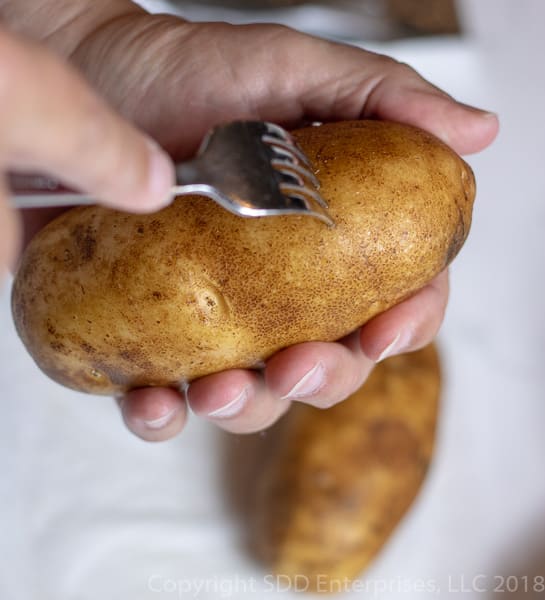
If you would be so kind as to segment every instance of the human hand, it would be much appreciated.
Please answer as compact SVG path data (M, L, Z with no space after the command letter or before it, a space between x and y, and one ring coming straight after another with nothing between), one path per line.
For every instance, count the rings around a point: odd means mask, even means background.
M107 205L123 209L128 207L127 199L131 198L131 210L149 211L160 207L168 197L168 189L173 180L173 167L170 160L156 145L118 116L92 92L73 68L65 65L42 47L0 28L0 96L2 107L0 118L0 174L9 170L42 171L58 177L68 183L94 194ZM15 263L21 232L18 214L8 205L6 183L0 180L0 275Z
M384 57L303 35L282 27L260 25L239 27L222 24L191 24L166 16L133 15L104 24L75 49L72 58L101 92L124 114L153 136L177 159L191 155L209 127L221 121L236 119L264 119L292 127L302 122L365 118L389 119L417 125L436 134L461 154L485 148L495 137L498 126L496 116L462 105L428 83L408 67ZM148 388L132 391L119 401L126 424L134 433L147 440L165 440L183 428L188 404L195 413L232 432L248 432L265 428L283 414L294 400L325 407L344 399L363 383L376 361L390 354L414 350L430 342L442 322L448 294L447 273L443 273L416 295L376 318L337 344L312 342L287 348L269 359L263 371L236 370L214 374L191 383L184 399L177 390ZM102 66L107 55L108 69Z

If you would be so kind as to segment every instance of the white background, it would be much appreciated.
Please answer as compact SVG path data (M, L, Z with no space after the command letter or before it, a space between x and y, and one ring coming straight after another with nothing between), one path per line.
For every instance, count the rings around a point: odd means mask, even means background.
M436 459L429 478L414 507L366 575L369 594L354 593L352 597L385 598L463 597L469 600L491 598L496 584L505 592L499 597L531 598L535 595L522 592L536 574L545 575L545 282L545 124L545 67L540 66L545 50L545 3L538 0L462 2L470 34L463 42L439 39L384 45L380 49L414 65L437 84L464 101L499 112L502 133L492 148L469 159L477 175L478 195L471 236L452 271L452 297L440 339L445 369L445 386ZM154 446L140 441L125 431L113 401L69 392L46 379L31 362L14 333L9 310L9 290L6 285L0 300L0 392L3 404L0 431L0 598L12 600L72 600L97 599L168 600L178 598L186 585L197 599L259 597L267 592L265 574L239 549L236 529L225 508L220 481L217 436L212 428L192 418L186 432L174 441ZM292 593L275 593L284 598L301 597ZM390 591L372 593L386 585ZM502 587L502 577L512 576ZM520 591L508 594L507 586Z

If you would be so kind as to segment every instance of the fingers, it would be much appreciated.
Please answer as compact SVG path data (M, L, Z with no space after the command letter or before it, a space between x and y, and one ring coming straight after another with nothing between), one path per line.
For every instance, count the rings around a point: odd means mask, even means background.
M166 388L144 388L132 391L117 400L124 421L129 430L142 439L148 441L163 441L171 438L178 434L183 429L187 416L186 404L181 394L174 390Z
M289 408L292 401L301 401L324 409L344 399L360 387L374 365L374 361L364 356L359 345L359 331L340 343L324 343L312 342L291 347L277 354L268 362L264 373L246 370L233 370L211 375L195 381L188 387L187 402L195 414L214 423L224 430L234 433L249 433L266 429L280 418ZM166 440L180 432L185 420L185 408L181 395L171 390L150 388L132 392L120 401L125 422L130 430L143 439L150 441Z
M359 388L370 372L374 363L362 353L357 331L350 335L336 343L309 342L286 349L270 359L265 370L265 380L269 389L273 390L275 394L293 401L300 401L321 408L327 408L343 400Z
M62 63L40 46L0 29L0 99L2 106L0 117L0 165L5 169L46 172L77 188L92 194L108 205L135 212L155 210L166 203L169 189L173 182L173 167L170 160L156 145L119 117L102 102L69 66Z
M264 429L273 423L289 408L290 401L276 398L264 386L260 375L251 371L233 370L222 373L215 374L197 381L191 387L191 393L188 397L189 402L195 413L217 424L225 430L235 433L247 433ZM174 390L165 388L145 388L136 390L117 400L122 412L123 420L130 431L142 439L148 441L165 441L177 435L182 430L187 418L186 402L182 394Z
M247 433L265 429L286 412L292 401L300 401L322 408L328 407L344 399L361 386L374 364L360 350L357 333L340 343L329 343L311 342L291 347L277 354L269 360L263 373L236 370L217 374L201 379L191 384L187 393L189 405L196 414L213 422L225 430L236 433Z
M266 387L260 373L241 370L233 370L212 375L193 382L189 387L187 395L189 405L196 414L213 422L223 429L235 433L248 433L265 429L277 420L289 407L289 401L279 397Z
M360 344L363 352L371 359L377 362L393 355L420 349L431 342L435 337L442 323L448 300L448 272L444 271L413 296L373 319L360 329Z

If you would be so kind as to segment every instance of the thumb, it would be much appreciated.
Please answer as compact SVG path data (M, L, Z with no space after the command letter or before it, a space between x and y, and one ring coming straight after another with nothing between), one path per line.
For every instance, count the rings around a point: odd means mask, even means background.
M297 71L297 77L292 86L299 89L303 113L317 120L332 120L362 118L373 118L391 120L417 126L434 134L461 154L479 151L490 144L498 133L498 120L496 115L460 103L421 77L414 69L391 58L352 46L300 36L297 41L301 47ZM312 76L301 76L310 72Z
M498 118L495 113L479 109L459 102L429 83L408 66L393 61L389 66L385 77L370 91L364 110L364 116L386 119L402 122L422 128L434 134L461 155L480 151L489 145L497 135L499 125Z
M166 202L174 177L173 165L164 152L153 142L126 122L105 104L73 69L36 44L19 38L0 29L0 69L2 76L0 95L2 106L0 117L0 162L3 169L45 172L58 178L64 183L96 196L102 203L118 208L135 212L156 210Z

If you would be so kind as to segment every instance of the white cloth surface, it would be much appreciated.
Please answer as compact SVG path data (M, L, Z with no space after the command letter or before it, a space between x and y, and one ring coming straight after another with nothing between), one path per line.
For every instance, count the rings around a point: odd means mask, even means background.
M211 2L196 0L138 0L139 3L152 12L175 12L190 21L213 21L222 20L235 24L276 22L314 34L341 39L389 40L398 37L400 30L400 25L388 17L386 1L380 0L338 0L307 2L287 7L265 8L238 8L234 6L221 7L221 1Z
M378 48L408 62L455 97L499 112L502 130L494 147L469 159L478 180L478 196L471 235L452 270L452 297L441 336L445 383L435 463L417 502L365 576L368 594L354 591L344 597L421 599L435 597L492 598L496 586L509 598L539 598L539 575L545 575L545 321L543 314L545 303L545 143L543 117L545 78L539 62L545 51L545 4L538 0L462 3L473 33L462 41L439 39L392 44ZM112 400L81 395L54 384L37 370L13 330L9 307L9 290L5 285L0 304L0 389L4 417L0 421L0 598L8 600L119 600L173 600L177 598L251 598L278 594L287 600L301 595L272 587L265 573L239 548L236 528L224 505L219 474L220 460L214 429L193 417L180 438L160 445L145 444L126 432Z

